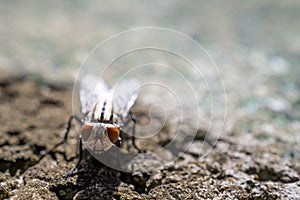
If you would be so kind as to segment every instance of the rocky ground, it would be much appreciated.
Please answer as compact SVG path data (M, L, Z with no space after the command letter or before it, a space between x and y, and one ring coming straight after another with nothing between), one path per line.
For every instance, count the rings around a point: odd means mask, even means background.
M0 172L0 199L236 199L300 199L300 66L300 22L300 1L294 0L277 1L271 0L254 0L241 3L235 0L223 1L195 1L187 3L183 1L105 1L29 1L0 1ZM199 150L204 141L208 119L200 118L204 123L190 149L173 161L149 159L145 162L141 159L135 170L131 173L119 172L101 163L90 155L88 151L84 150L84 158L78 170L68 179L63 178L64 173L76 164L78 148L77 135L73 127L67 145L59 148L54 153L41 157L39 152L51 147L63 138L65 124L72 111L72 84L79 67L93 48L111 36L133 28L141 28L146 26L168 28L187 34L206 48L220 70L227 94L227 114L224 129L218 141L210 153L204 156ZM148 152L158 149L170 140L169 134L162 134L162 138L149 139L146 144L137 139L138 145ZM142 120L146 110L144 107L136 107L137 114ZM160 166L151 172L140 171L144 167ZM214 84L215 80L212 75L204 78ZM142 61L141 56L130 61ZM208 104L208 100L201 99L201 103ZM129 43L138 41L135 36ZM171 60L170 66L178 62ZM105 67L98 63L95 63L97 67ZM173 41L174 46L178 45L178 41ZM125 149L128 142L124 139Z
M77 134L73 133L67 145L60 148L55 152L40 158L39 152L52 146L62 139L64 126L71 112L71 103L72 94L71 89L48 83L38 83L26 75L14 75L6 76L2 75L0 81L0 116L1 120L0 133L0 199L235 199L300 199L300 158L299 143L288 136L289 130L276 130L266 127L264 132L258 131L253 119L248 119L239 125L235 125L224 133L208 156L203 157L191 148L188 152L182 153L177 160L163 163L161 167L152 172L146 173L135 171L131 173L119 172L102 164L91 156L88 151L84 151L84 159L76 173L67 179L63 178L64 173L76 164L77 142ZM251 131L244 131L243 124L249 124ZM284 132L287 136L282 138L274 132ZM201 143L201 136L195 140ZM153 148L146 146L144 150Z

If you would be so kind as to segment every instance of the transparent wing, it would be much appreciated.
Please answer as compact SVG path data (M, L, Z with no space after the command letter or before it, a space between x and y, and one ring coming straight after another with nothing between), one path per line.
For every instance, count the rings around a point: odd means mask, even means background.
M93 106L100 96L104 97L110 94L110 91L103 80L98 76L91 74L87 74L81 79L80 86L80 98L82 113L85 114L90 111L92 106Z
M125 79L120 81L114 86L113 91L113 101L117 107L119 113L125 118L127 115L130 109L134 104L138 96L139 83L137 80L133 79Z

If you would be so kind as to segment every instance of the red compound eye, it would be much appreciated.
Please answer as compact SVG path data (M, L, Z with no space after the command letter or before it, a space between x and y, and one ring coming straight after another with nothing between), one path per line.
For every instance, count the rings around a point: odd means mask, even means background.
M81 131L83 141L89 140L88 139L92 130L93 126L87 125L83 125Z
M118 128L116 127L107 127L107 132L111 142L114 143L116 143L120 134L120 132Z

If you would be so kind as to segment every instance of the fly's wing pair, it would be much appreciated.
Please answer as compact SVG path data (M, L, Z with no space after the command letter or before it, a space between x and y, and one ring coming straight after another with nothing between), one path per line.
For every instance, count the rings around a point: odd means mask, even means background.
M125 79L121 80L111 89L109 89L103 80L99 77L91 74L86 74L82 79L80 85L80 95L81 109L83 114L86 114L91 111L92 107L96 102L100 98L109 99L113 99L113 104L117 107L116 110L124 119L126 117L130 109L133 105L138 95L138 90L139 84L137 80L131 79Z
M114 105L116 105L119 113L122 117L123 119L126 118L129 112L131 107L133 106L138 96L138 94L139 82L134 79L124 79L119 81L118 81L113 88L113 95L112 100L113 98Z
M111 94L108 88L104 82L101 78L91 74L87 74L81 79L80 86L80 94L81 110L83 114L86 114L91 111L92 107L93 106L100 96L104 98Z

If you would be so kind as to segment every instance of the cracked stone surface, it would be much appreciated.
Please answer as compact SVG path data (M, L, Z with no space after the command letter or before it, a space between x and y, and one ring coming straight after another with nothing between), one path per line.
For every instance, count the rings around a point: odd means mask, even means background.
M270 129L271 124L262 126L254 125L251 130L253 132L239 130L239 126L234 127L222 135L210 153L203 157L197 150L203 137L196 137L195 141L187 152L181 154L175 161L162 161L147 159L141 158L137 162L136 167L132 173L119 172L104 165L95 159L85 149L83 162L73 176L66 179L62 177L65 172L77 163L77 134L73 132L67 145L58 148L55 152L40 158L39 152L51 147L62 139L64 126L71 111L71 89L45 84L39 86L27 76L16 75L0 78L0 109L2 126L0 128L1 139L0 160L0 199L205 199L209 198L214 199L296 199L300 197L300 183L299 179L300 169L299 147L289 137L282 137L275 132L284 130ZM143 146L143 150L156 149L157 143L153 145L148 140L148 146ZM145 172L140 168L153 166L154 170L150 172ZM257 134L264 133L263 137Z
M300 0L275 1L271 0L254 0L241 3L234 0L222 1L124 1L120 2L112 1L30 1L0 1L0 199L117 199L265 199L300 199L300 36ZM82 163L72 176L65 180L62 176L77 163L78 143L77 134L72 126L68 143L52 153L40 158L39 152L50 148L63 138L65 125L72 111L72 86L79 67L94 46L116 34L134 28L141 28L147 25L171 29L181 32L192 38L205 48L218 67L226 90L226 117L223 130L218 139L218 133L211 131L212 137L207 137L207 131L211 121L210 108L212 102L204 88L199 98L200 114L199 130L192 142L185 140L194 133L188 123L181 123L185 134L179 138L190 149L175 156L168 150L163 151L164 156L150 155L137 157L132 165L122 167L132 169L131 173L120 172L105 165L94 158L85 149ZM160 63L171 67L178 65L183 78L189 74L182 65L187 62L168 54L166 61L162 58L168 51L139 51L125 53L111 62L111 66L122 66L150 63ZM173 115L159 135L149 139L137 139L137 144L144 150L150 152L158 149L172 141L172 133L178 126L178 116ZM137 44L140 40L138 35L117 46L111 45L98 57L100 62L92 59L86 71L94 70L100 73L107 66L102 64L111 53L116 53L128 44ZM203 59L196 56L196 64L202 65L201 74L209 73L203 79L211 90L215 88L216 77ZM147 108L137 102L133 111L138 122L145 126L150 122ZM171 41L170 53L189 48L177 41ZM167 82L176 77L162 70L158 78ZM152 112L153 127L159 129L159 113ZM112 69L106 81L113 81L121 71ZM124 149L130 148L130 141L124 137L123 141ZM189 58L197 55L192 51L183 56ZM153 130L137 132L146 135ZM113 161L117 162L116 157L112 156ZM138 79L139 73L133 73ZM166 102L163 98L156 98Z

